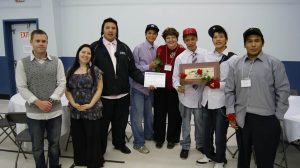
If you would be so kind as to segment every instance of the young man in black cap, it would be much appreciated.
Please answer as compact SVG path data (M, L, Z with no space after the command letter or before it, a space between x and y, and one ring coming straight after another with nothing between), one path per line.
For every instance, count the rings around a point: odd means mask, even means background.
M239 57L232 52L229 52L227 45L228 38L227 33L223 27L218 25L213 25L208 31L208 33L212 39L215 49L211 54L211 62L220 62L220 80L218 86L214 83L210 83L204 88L202 102L204 130L204 158L197 160L197 164L204 164L209 162L212 160L216 162L213 168L223 168L225 163L227 163L226 156L226 143L228 123L226 116L225 101L225 94L224 90L226 82L227 75L229 70L229 65ZM214 149L213 138L215 132L215 144L216 150Z
M134 139L133 144L134 144L133 148L141 153L147 154L151 151L145 146L145 140L153 140L153 124L152 105L153 93L147 88L135 81L132 81L131 100L131 107L130 116L131 126L133 134ZM153 24L149 24L146 28L145 33L146 40L134 48L133 53L136 67L143 72L154 71L157 66L153 61L155 59L157 46L153 44L157 37L159 30L157 26ZM143 130L142 121L144 121L144 128Z
M273 168L276 152L280 137L280 126L279 119L282 119L289 106L288 99L290 91L290 87L283 63L281 63L278 59L263 52L264 39L261 31L257 28L249 28L243 33L244 41L244 46L247 50L247 54L233 64L230 68L226 83L225 91L226 99L226 109L227 116L233 116L234 113L237 118L230 117L229 124L238 129L237 134L238 145L239 149L238 168L249 168L250 166L252 146L254 150L256 158L256 163L258 168Z
M129 99L129 76L133 79L141 84L144 84L144 75L140 70L136 68L132 53L129 47L118 39L118 28L117 21L112 18L107 18L102 22L101 38L93 43L92 44L95 56L93 63L103 71L103 90L101 100L103 104L103 116L101 124L101 135L103 140L102 149L103 150L102 154L106 153L108 129L111 122L112 127L112 142L116 149L121 151L123 153L127 154L131 153L130 149L125 144L125 131L128 120L130 100Z

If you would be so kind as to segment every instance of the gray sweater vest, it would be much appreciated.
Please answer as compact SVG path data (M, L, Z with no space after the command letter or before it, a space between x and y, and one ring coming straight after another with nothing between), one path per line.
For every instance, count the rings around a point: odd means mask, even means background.
M51 56L52 60L46 59L44 63L42 64L35 60L31 61L29 56L27 57L22 59L22 61L24 68L27 80L28 89L39 99L42 100L48 100L55 90L57 86L57 74L58 58L56 57ZM29 105L27 101L25 105L26 107L26 111L30 113L42 113L42 111L34 104L33 103ZM56 111L61 109L61 103L59 102L55 102L57 103L54 103L52 108L50 112Z

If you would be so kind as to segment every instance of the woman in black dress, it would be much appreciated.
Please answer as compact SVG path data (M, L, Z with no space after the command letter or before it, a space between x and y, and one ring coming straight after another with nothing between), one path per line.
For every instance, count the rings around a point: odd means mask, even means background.
M89 168L96 168L103 167L103 156L101 156L101 140L99 132L100 132L100 125L102 114L102 103L100 99L101 94L103 86L102 75L102 71L92 64L93 56L94 58L93 51L89 44L83 44L78 49L74 63L68 72L67 77L66 96L69 101L69 107L71 114L71 133L73 145L74 153L74 166L86 166Z

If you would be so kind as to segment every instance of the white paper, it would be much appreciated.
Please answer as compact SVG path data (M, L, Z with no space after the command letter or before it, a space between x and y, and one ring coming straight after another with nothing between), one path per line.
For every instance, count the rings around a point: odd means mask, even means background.
M159 88L164 88L165 86L166 75L165 73L149 72L145 72L145 74L144 87L148 87L152 85L153 86Z

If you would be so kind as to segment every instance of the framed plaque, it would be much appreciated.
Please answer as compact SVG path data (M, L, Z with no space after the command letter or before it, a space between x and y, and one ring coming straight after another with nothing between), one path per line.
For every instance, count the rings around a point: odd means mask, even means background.
M205 84L211 79L220 80L220 69L219 62L206 62L202 63L198 63L186 64L181 64L179 65L180 75L180 83L181 85L190 84Z

